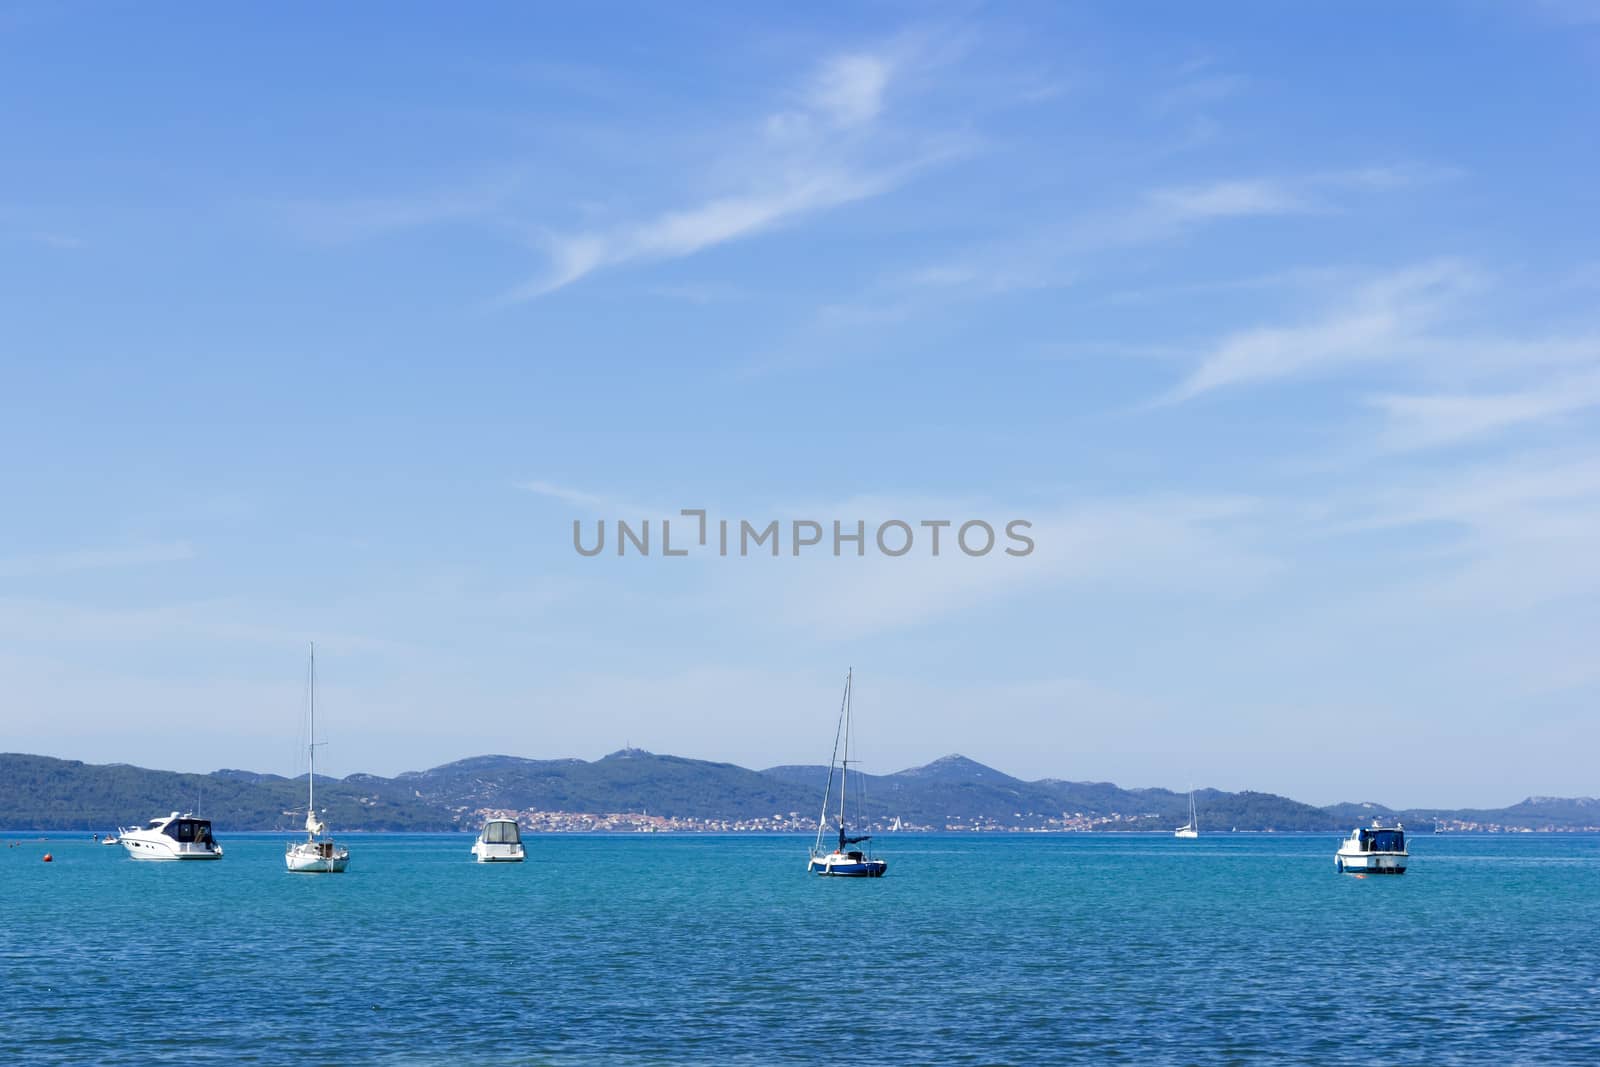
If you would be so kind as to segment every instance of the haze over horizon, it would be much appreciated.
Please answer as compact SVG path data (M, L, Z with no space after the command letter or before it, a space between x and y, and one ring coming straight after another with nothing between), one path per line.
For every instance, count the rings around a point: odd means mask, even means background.
M0 19L9 156L0 195L0 750L181 770L301 772L306 642L318 645L319 771L392 775L485 753L593 759L625 746L752 767L827 761L846 667L855 667L860 752L876 774L959 753L1014 776L1272 792L1309 802L1496 808L1532 795L1596 796L1600 722L1600 260L1599 21L1564 3L1317 13L1262 5L1165 11L1159 24L1115 8L798 10L628 8L621 40L614 10L485 9L442 25L413 9L319 11L314 34L279 10L205 9L172 26L126 11L19 6ZM1032 554L805 555L661 556L659 521L696 508L734 521L903 522L1028 520ZM656 527L651 556L579 555L571 528L622 519Z

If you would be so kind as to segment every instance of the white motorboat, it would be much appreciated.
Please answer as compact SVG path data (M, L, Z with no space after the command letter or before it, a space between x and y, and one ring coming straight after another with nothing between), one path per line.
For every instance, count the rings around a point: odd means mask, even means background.
M306 839L300 842L291 842L286 849L285 858L287 870L296 873L343 873L349 864L349 850L336 842L328 835L326 825L318 816L314 801L314 756L317 745L315 738L315 665L313 644L311 649L308 681L308 805L305 823Z
M471 850L478 863L507 862L523 862L525 858L524 847L521 840L519 824L513 819L488 819Z
M223 849L213 838L211 820L198 818L189 813L172 812L169 816L155 819L143 827L119 828L118 837L107 841L120 843L131 857L143 860L216 860L223 857Z
M1409 858L1402 823L1386 826L1376 818L1371 827L1354 829L1336 852L1336 868L1340 873L1373 874L1402 874L1406 871Z
M1189 793L1189 818L1186 825L1175 830L1174 837L1181 839L1198 839L1198 821L1193 788Z
M848 672L837 729L834 755L830 762L829 775L816 839L808 864L808 871L825 876L874 878L884 876L887 868L886 860L872 857L865 849L851 847L870 841L870 835L849 836L846 827L846 802L851 720L851 701L853 672ZM822 840L828 824L828 810L835 768L839 771L840 797L837 813L837 845L830 851L823 853ZM840 759L841 739L843 755Z

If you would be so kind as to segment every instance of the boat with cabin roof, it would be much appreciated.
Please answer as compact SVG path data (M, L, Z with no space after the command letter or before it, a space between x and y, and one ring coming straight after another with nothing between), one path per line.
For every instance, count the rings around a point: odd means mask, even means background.
M524 862L525 852L520 835L520 827L515 819L497 818L486 822L471 850L478 863L507 862Z
M154 819L144 827L119 828L117 837L105 843L121 843L128 855L141 860L215 860L223 858L223 850L213 837L211 820L196 817L191 813L174 812L167 816Z
M1397 822L1391 826L1385 826L1380 819L1374 819L1371 827L1354 829L1336 852L1336 869L1341 873L1369 874L1402 874L1406 871L1409 857L1402 824Z

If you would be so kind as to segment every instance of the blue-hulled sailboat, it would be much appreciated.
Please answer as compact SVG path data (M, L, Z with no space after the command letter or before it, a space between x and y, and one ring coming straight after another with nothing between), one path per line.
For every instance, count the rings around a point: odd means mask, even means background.
M849 836L846 825L847 778L850 752L851 706L853 671L848 671L836 734L834 753L831 760L816 840L810 855L808 871L819 875L841 877L882 877L888 868L886 860L872 857L867 849L860 847L870 841L870 835ZM828 813L835 768L839 769L840 795L836 817L837 829L837 845L829 852L823 853L823 838L828 829Z

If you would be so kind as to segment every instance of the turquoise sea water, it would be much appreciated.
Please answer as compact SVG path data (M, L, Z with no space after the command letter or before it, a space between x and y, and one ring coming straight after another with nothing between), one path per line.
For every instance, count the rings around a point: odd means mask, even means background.
M228 854L220 863L139 863L75 834L0 851L0 1063L713 1063L1028 1063L1093 1061L1140 1063L1600 1063L1600 837L1415 835L1410 874L1360 879L1333 873L1336 835L1213 835L1192 843L1145 835L977 836L886 835L879 840L892 866L882 881L829 880L805 874L807 840L776 836L532 836L526 865L475 865L465 836L351 835L352 869L342 877L286 874L280 839L218 831Z

